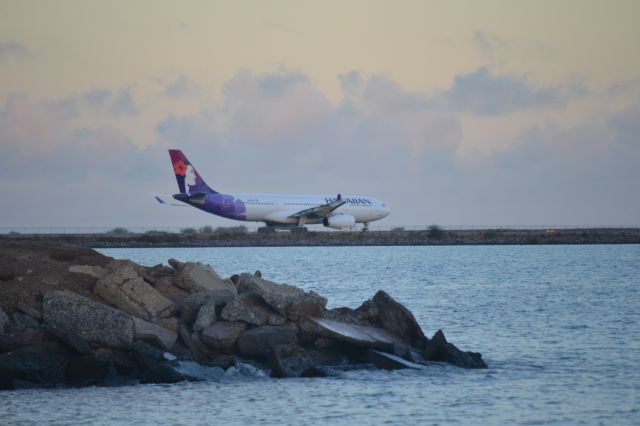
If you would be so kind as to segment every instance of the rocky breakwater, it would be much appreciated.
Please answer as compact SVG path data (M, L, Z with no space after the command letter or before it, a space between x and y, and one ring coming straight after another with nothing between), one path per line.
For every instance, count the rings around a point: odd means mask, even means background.
M193 374L195 363L208 367L208 377L221 377L226 369L246 362L276 377L324 376L335 366L349 368L420 369L431 362L446 362L465 368L487 368L480 354L461 351L448 341L439 329L432 338L427 338L411 312L385 292L380 291L356 309L344 308L326 309L327 300L317 293L263 279L260 273L235 275L225 280L207 265L169 260L170 266L143 267L127 260L115 260L84 248L12 243L4 246L0 252L0 389L11 389L29 386L69 385L79 386L136 383L166 383L202 379L201 375Z

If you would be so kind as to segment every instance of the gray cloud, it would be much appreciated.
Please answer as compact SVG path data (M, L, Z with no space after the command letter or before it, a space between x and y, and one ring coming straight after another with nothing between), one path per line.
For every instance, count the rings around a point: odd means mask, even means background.
M386 224L502 225L517 224L637 224L640 151L639 142L640 104L566 129L549 126L529 128L500 153L480 154L472 159L458 155L464 136L459 112L450 105L442 108L441 99L407 91L387 77L352 72L339 77L345 97L338 105L329 101L309 79L298 73L281 70L267 75L241 71L225 85L223 101L206 105L200 112L186 115L169 114L155 125L158 142L141 150L118 126L76 127L70 111L82 107L104 114L119 96L110 91L92 91L76 97L65 107L32 102L24 96L12 95L0 110L0 196L13 202L0 206L0 220L5 224L77 224L133 225L156 224L184 226L231 223L194 210L157 207L147 192L173 193L176 187L166 148L182 148L212 187L224 191L288 193L359 193L381 198L394 209ZM535 93L537 89L524 80L515 78L515 86ZM489 73L480 81L501 79Z
M574 76L561 86L553 87L537 87L530 83L526 77L509 75L493 75L487 67L482 67L472 72L456 76L451 87L440 95L440 101L445 105L456 110L479 115L499 115L521 110L542 107L563 107L571 98L585 95L587 90L580 76Z
M24 45L14 42L0 42L0 61L11 59L23 59L29 55L29 51Z
M192 94L196 91L195 85L183 74L181 74L176 81L173 82L166 85L164 90L163 95L174 98L186 97Z
M62 111L70 115L74 116L84 112L88 112L99 115L104 115L112 117L133 116L137 115L140 109L133 98L132 92L130 88L123 88L116 92L104 89L96 89L88 91L78 96L56 101L45 103L46 107L52 110Z

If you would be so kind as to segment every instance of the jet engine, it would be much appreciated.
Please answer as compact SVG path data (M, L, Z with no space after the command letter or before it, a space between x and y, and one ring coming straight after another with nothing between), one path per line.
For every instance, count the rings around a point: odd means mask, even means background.
M345 214L332 215L334 216L325 217L322 222L325 227L330 227L336 229L349 229L355 226L355 219L353 216Z

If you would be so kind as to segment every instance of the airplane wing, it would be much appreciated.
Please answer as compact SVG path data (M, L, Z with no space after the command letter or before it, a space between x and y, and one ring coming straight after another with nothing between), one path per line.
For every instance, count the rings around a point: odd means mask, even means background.
M329 214L339 207L346 203L340 196L335 201L320 206L314 207L300 211L289 216L289 217L294 218L306 217L309 218L323 218L329 216Z

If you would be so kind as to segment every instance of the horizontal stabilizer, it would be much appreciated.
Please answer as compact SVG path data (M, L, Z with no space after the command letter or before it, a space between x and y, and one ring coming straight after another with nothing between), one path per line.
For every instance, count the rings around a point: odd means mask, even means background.
M175 200L172 196L168 195L160 195L152 194L156 201L160 204L174 206L186 206L186 204L184 204Z

